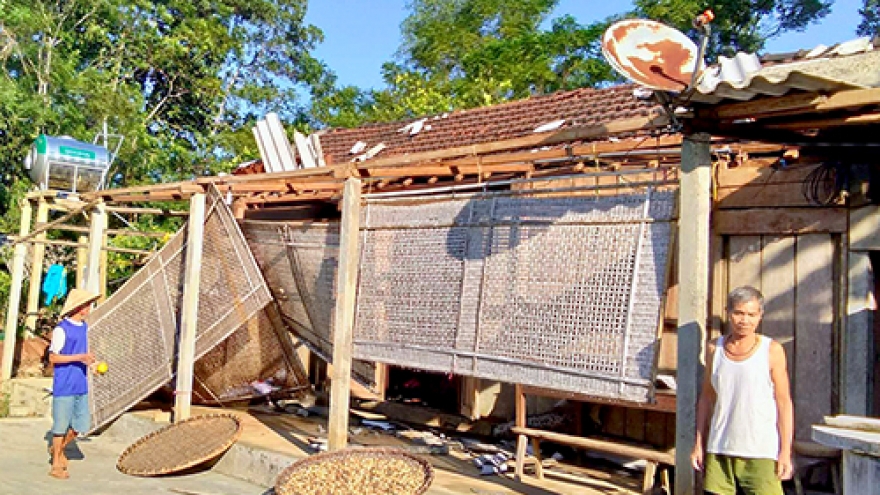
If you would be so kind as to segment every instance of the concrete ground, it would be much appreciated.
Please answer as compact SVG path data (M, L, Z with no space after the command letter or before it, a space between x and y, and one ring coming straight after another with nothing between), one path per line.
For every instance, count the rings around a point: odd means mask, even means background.
M78 441L75 448L68 448L70 479L60 480L48 476L49 466L45 436L50 426L50 420L39 418L35 419L0 419L0 495L83 495L154 495L263 495L271 492L262 487L210 471L178 477L140 478L125 475L116 470L115 466L118 456L129 444L110 436L102 436L84 441Z

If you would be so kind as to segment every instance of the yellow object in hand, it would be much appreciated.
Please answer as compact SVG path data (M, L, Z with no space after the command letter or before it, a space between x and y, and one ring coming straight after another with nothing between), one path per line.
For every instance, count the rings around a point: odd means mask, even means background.
M96 372L99 374L104 374L108 371L108 367L107 363L102 361L102 362L98 363L96 367Z

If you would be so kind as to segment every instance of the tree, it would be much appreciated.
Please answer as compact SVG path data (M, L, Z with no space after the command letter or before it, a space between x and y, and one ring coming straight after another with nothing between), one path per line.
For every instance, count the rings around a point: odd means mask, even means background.
M708 43L707 52L710 57L721 54L731 55L738 51L757 52L764 48L767 41L787 31L800 31L829 14L833 0L716 0L711 2L704 0L635 0L636 15L665 22L690 34L692 39L697 39L699 35L692 27L692 20L707 8L711 8L715 14L715 19L712 23L712 34Z
M857 29L857 34L861 36L875 36L880 35L880 0L863 0L863 5L859 12L862 16L862 20Z
M383 75L387 88L377 91L363 91L350 87L326 92L315 97L315 115L323 124L349 126L366 122L386 121L492 104L558 90L602 84L617 79L601 56L600 39L606 24L579 25L573 17L565 16L555 20L549 30L541 28L559 0L524 0L517 2L502 0L412 0L408 5L410 13L402 25L402 44L394 61L384 64Z
M259 155L249 127L257 116L276 110L287 122L305 122L307 104L297 94L326 79L326 68L309 54L321 37L320 30L303 22L307 0L73 0L61 2L41 0L0 0L0 156L1 182L5 196L0 228L7 233L18 229L18 201L32 186L21 163L37 134L68 135L88 142L103 125L126 137L109 176L113 186L180 180L227 171L238 162ZM175 224L154 222L144 228L171 229ZM118 274L125 267L113 266L109 270Z

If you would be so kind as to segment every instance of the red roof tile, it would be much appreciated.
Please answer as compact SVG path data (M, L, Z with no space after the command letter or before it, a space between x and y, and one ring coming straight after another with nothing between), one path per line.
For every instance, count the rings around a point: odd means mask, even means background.
M447 114L427 118L424 129L414 136L399 130L408 124L422 119L415 119L394 123L372 124L352 129L333 128L326 131L321 135L322 150L330 163L338 164L350 161L355 155L348 153L357 141L366 142L366 150L382 142L387 147L376 156L383 157L436 150L515 138L530 135L538 126L562 119L566 120L562 127L609 123L616 120L648 115L655 104L637 100L633 95L633 84L601 89L583 88L570 91L563 91L487 107L456 111Z

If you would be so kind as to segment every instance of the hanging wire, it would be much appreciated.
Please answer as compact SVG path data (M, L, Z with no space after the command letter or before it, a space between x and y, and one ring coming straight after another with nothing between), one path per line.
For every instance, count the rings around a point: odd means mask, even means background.
M838 201L848 188L849 176L849 168L838 162L827 162L822 164L808 174L803 183L802 188L802 194L811 203L823 206L828 206Z

